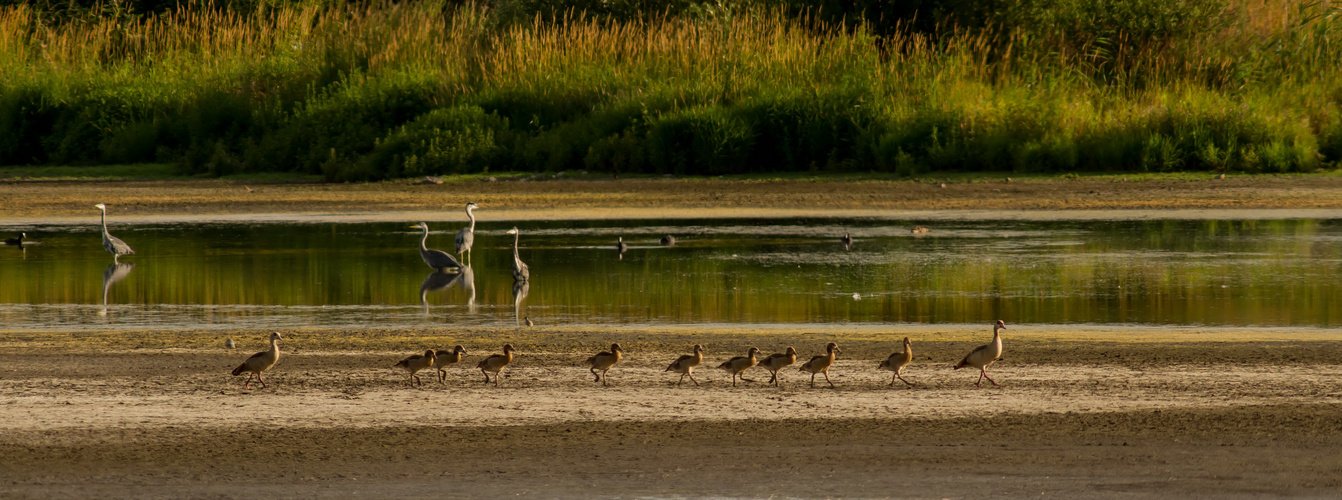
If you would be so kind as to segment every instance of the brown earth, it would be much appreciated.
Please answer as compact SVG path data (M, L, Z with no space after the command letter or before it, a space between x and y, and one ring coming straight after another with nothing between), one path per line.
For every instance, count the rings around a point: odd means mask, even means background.
M215 218L235 216L282 217L316 214L361 214L402 212L450 214L459 219L459 206L471 200L489 209L478 212L485 219L558 218L577 217L618 218L792 215L818 212L831 215L865 215L895 211L998 211L1222 209L1342 209L1342 177L1331 173L1287 176L1178 177L1134 177L1029 178L1007 182L1004 177L955 180L943 183L911 180L740 180L670 179L502 181L495 182L461 181L430 185L396 182L349 184L271 184L250 186L239 182L213 180L138 182L12 182L0 184L0 221L35 222L74 217L88 218L94 203L107 202L118 221L168 216Z
M0 497L22 497L486 497L881 497L936 498L1052 496L1107 498L1333 496L1342 485L1342 333L1316 329L1056 327L1010 325L1003 358L989 372L1003 387L975 387L973 370L951 370L951 363L988 338L982 327L928 326L888 329L693 328L345 330L287 330L282 360L267 378L270 386L246 391L226 372L262 345L262 331L0 332L0 484ZM822 379L814 389L794 367L782 371L782 388L768 386L768 373L757 368L738 388L715 365L753 345L772 353L794 344L806 359L833 339L842 345L829 388ZM414 387L390 365L413 351L458 343L471 351L465 362L447 368L446 384L423 371L424 386ZM506 341L518 345L520 355L497 387L484 385L474 364ZM610 372L610 388L595 383L581 361L612 341L622 341L628 357ZM904 374L917 385L908 388L875 367L907 335L914 338L915 361ZM708 344L709 355L696 373L699 387L662 369L695 342ZM240 349L223 349L222 338L237 337Z

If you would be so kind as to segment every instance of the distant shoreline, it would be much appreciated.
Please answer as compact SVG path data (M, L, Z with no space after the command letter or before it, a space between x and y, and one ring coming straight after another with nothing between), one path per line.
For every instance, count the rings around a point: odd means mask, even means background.
M1142 176L1032 177L1009 180L1003 176L955 177L938 183L926 180L821 178L741 179L688 178L594 179L483 182L477 179L423 185L407 181L339 184L265 184L226 180L14 182L0 185L0 224L9 225L96 219L93 203L107 202L110 222L274 221L361 222L410 220L464 220L460 207L470 200L482 205L477 215L481 220L636 219L805 217L862 217L923 220L956 219L1077 220L1168 218L1331 218L1342 212L1342 176L1331 174L1237 176L1221 179L1208 175L1175 174Z

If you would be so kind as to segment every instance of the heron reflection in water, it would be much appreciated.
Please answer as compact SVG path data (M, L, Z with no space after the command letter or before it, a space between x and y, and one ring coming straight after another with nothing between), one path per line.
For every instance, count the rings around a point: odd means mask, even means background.
M428 293L447 289L454 285L461 286L468 294L467 302L468 312L475 313L477 309L476 302L476 293L473 269L469 264L460 268L460 272L454 273L447 273L436 271L429 273L422 282L419 289L421 305L426 316L430 315L427 297Z
M528 314L524 318L523 313L525 300L529 292L530 284L526 281L516 281L513 286L514 302L515 318L518 325L526 324L528 326L533 326Z
M108 312L108 296L112 285L128 276L136 265L133 263L114 263L108 265L105 269L103 276L102 303L102 307L99 312L99 316L106 316Z

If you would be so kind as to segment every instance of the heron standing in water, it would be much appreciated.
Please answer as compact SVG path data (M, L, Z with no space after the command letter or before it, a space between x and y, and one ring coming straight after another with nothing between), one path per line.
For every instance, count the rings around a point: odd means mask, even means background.
M513 276L515 281L525 282L529 280L529 267L520 258L518 248L520 236L518 229L515 227L505 233L514 235L513 256Z
M427 248L426 244L429 233L429 228L425 222L421 222L416 226L411 227L424 230L420 245L420 253L424 262L431 267L439 271L455 268L459 269L463 266L453 257L449 254L440 250L432 249Z
M466 252L470 252L473 245L475 224L476 221L472 211L479 207L474 202L468 202L465 207L466 213L470 221L470 225L462 229L457 233L455 241L455 250L458 255L464 262Z
M102 239L105 250L114 255L114 263L119 263L118 259L120 255L131 255L136 253L131 247L121 240L111 235L108 231L106 223L106 206L102 202L94 206L101 210Z

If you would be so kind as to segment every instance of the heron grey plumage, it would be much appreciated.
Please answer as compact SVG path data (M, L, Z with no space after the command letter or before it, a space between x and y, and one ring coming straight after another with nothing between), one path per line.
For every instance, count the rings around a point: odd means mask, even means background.
M529 267L520 258L518 248L520 236L518 229L515 227L505 233L514 235L513 256L513 276L516 281L529 281Z
M420 253L422 258L426 264L435 269L440 271L455 268L460 268L463 266L453 256L440 250L432 249L427 248L426 244L429 233L429 228L425 222L421 222L416 226L412 226L423 230L423 234L420 245Z
M458 255L464 259L466 252L470 252L473 245L474 237L474 232L476 220L473 214L473 210L479 207L474 202L468 202L465 207L466 213L470 221L470 225L462 229L457 233L455 241L455 250Z
M131 247L121 240L111 235L108 231L106 221L106 207L104 203L99 203L94 206L99 209L101 213L102 239L105 250L114 256L114 263L119 263L118 259L120 255L130 255L136 253Z

